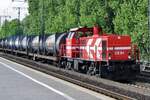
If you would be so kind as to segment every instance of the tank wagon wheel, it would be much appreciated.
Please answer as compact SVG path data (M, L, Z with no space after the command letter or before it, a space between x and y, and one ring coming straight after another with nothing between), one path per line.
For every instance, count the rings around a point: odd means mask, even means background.
M61 68L62 64L61 66L61 62L62 61L58 60L57 65L56 67Z

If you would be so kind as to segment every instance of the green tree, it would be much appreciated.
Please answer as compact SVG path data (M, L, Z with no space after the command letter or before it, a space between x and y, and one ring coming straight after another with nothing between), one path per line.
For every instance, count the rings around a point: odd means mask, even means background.
M29 14L21 23L21 30L19 30L19 33L21 33L23 27L24 34L40 34L42 31L42 26L44 26L44 29L46 33L53 33L66 31L70 29L70 28L82 26L88 26L90 27L97 23L102 27L105 32L110 33L123 34L127 34L131 36L132 37L132 41L133 43L137 43L140 48L141 52L143 56L148 55L149 55L150 51L148 51L148 46L150 45L150 41L148 41L148 27L147 19L148 21L147 10L148 7L147 0L28 0L29 6ZM18 31L17 28L17 22L18 21L14 20L9 22L7 21L4 23L6 24L1 27L0 34L1 32L0 37L4 36L5 33L7 37L8 36L14 34ZM42 23L42 17L43 19L43 25L41 25Z
M16 19L15 19L11 21L7 21L7 19L2 26L0 31L1 37L5 37L17 34L22 34L22 28L18 29L18 24L19 26L18 22L20 22Z

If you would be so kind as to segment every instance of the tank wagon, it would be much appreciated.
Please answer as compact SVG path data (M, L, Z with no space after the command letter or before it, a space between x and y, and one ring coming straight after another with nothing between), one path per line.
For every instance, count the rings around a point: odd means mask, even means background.
M69 32L52 34L53 35L37 36L13 36L8 38L2 39L1 40L0 47L4 46L8 49L14 49L13 52L17 51L25 52L29 52L23 54L29 54L26 56L31 56L34 58L44 58L44 59L57 62L58 66L59 67L71 70L73 69L73 70L90 75L94 75L115 80L134 78L140 71L139 60L139 50L136 45L132 44L130 36L126 35L106 34L108 33L103 32L101 27L97 26L95 26L90 28L86 27L75 28L70 30ZM10 46L8 47L7 45L9 41L10 39Z

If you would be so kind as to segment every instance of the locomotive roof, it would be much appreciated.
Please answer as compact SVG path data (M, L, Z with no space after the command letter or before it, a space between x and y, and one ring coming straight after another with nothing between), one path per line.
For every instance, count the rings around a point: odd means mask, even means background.
M89 31L93 31L93 28L81 27L76 27L78 28L73 28L69 30L72 32L79 31L84 32Z

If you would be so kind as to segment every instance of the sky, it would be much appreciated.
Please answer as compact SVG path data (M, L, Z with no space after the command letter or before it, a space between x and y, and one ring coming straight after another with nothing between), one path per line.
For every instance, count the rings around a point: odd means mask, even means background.
M3 15L1 16L6 15L12 16L10 17L12 18L8 20L10 20L14 19L18 17L18 11L14 8L17 7L21 7L22 8L21 13L21 21L27 14L28 16L28 11L27 10L28 4L23 2L17 2L20 0L13 0L16 2L12 2L12 0L0 0L0 16ZM3 18L2 21L4 20Z

